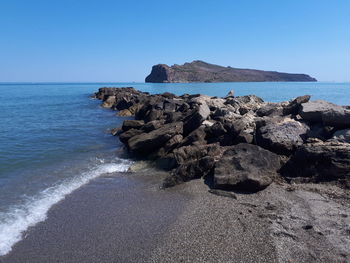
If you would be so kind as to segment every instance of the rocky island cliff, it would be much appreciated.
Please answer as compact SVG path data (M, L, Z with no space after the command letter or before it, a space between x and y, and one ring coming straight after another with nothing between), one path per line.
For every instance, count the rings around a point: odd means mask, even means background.
M272 71L267 71L251 69L244 69L220 66L197 60L190 63L186 63L182 65L176 65L170 66L163 64L154 65L150 74L146 77L145 81L153 83L177 83L200 82L265 82L269 81L273 82L280 81L293 81L304 82L317 81L316 79L305 74L299 74L283 73Z

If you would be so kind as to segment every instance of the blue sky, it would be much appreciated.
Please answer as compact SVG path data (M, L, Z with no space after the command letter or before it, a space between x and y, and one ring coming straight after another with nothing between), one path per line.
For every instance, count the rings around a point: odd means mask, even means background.
M0 81L64 81L143 81L153 65L158 63L179 64L198 59L217 64L228 66L300 73L307 73L323 81L350 81L350 0L344 0L217 0L172 0L152 1L62 0L0 0Z

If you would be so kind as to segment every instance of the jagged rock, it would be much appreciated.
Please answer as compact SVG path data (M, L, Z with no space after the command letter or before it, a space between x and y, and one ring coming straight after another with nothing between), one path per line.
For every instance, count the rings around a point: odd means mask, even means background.
M163 110L155 109L151 109L146 115L144 118L144 121L147 122L153 121L155 120L159 120L163 118L163 112L164 114Z
M256 139L258 145L264 148L272 151L279 154L289 155L295 150L297 146L302 145L306 137L307 132L309 131L309 127L304 123L299 122L289 118L286 118L281 121L275 122L269 122L264 126L259 128L257 132Z
M169 99L173 99L177 97L175 94L169 92L165 92L160 95L163 97Z
M246 96L240 96L232 98L229 98L227 99L225 104L231 105L232 106L242 115L250 111L250 110L255 111L260 108L262 104L264 101L260 98L254 95L248 95Z
M310 126L310 129L306 136L309 138L316 138L321 140L324 141L331 138L332 137L333 129L335 128L328 126L323 126L322 124L318 123L315 124Z
M225 100L221 98L212 97L205 95L200 95L200 96L192 98L190 101L190 102L198 104L207 104L208 106L211 110L216 110L214 109L225 107Z
M177 112L168 112L164 115L166 115L166 117L165 121L168 123L182 121L185 119L186 116L187 115L181 112L175 111Z
M206 139L206 134L205 127L206 126L202 125L200 127L193 131L187 136L184 139L181 144L181 146L184 146L196 144L207 144Z
M140 128L145 132L149 132L160 128L164 125L164 120L155 120L153 121L148 122L145 124Z
M250 144L239 144L229 148L224 153L216 164L214 171L214 184L215 188L233 189L255 192L265 188L272 183L273 178L277 176L277 173L281 166L281 164L279 156L258 146Z
M122 128L118 127L116 128L111 129L111 131L110 131L113 136L115 136L119 135L123 132Z
M234 90L230 90L225 97L225 98L234 97Z
M177 168L172 172L170 177L166 178L163 185L166 187L174 186L175 185L192 179L206 176L212 173L215 163L219 159L223 152L222 147L215 144L209 145L199 145L185 146L175 149L173 152L174 163L176 163Z
M323 112L322 117L323 124L326 126L330 126L340 128L349 128L350 126L350 110L348 110L338 106Z
M117 113L117 116L126 117L132 116L134 115L129 109L125 109L120 111Z
M215 162L214 158L210 156L206 156L198 160L188 162L179 166L172 174L173 181L176 185L177 184L188 181L193 179L198 178L204 177L211 173L213 168L214 168ZM167 186L170 186L168 181L164 181L167 182Z
M210 144L206 145L199 145L183 146L179 148L177 148L173 151L174 155L174 159L175 159L177 164L183 164L190 161L195 161L200 159L206 156L211 156L215 158L216 160L221 157L220 156L222 153L222 147L221 147L217 144Z
M301 108L301 104L309 102L309 101L311 97L310 95L303 95L305 96L300 96L296 98L295 99L290 101L288 105L283 108L283 113L284 115L288 115L290 114L294 115L298 114Z
M119 140L124 143L127 143L129 139L137 135L142 134L142 131L135 129L129 129L128 131L124 132L119 135Z
M139 129L144 125L144 121L142 120L126 120L123 122L122 129L123 131L127 131L131 129Z
M287 164L283 167L282 172L284 176L291 177L307 177L315 182L326 181L334 181L341 179L350 180L350 144L348 143L334 142L330 141L328 142L318 142L305 144L299 147Z
M97 91L94 95L94 97L100 100L105 100L110 96L115 96L116 94L133 93L140 93L140 92L135 90L134 88L130 87L112 88L102 87L104 88L99 88L98 93Z
M326 101L322 100L316 100L314 101L310 101L306 103L301 104L301 108L299 113L302 118L307 121L316 123L320 123L324 122L322 117L324 112L334 109L344 110L342 107Z
M163 110L167 112L175 112L175 111L177 107L176 101L174 100L168 99L164 101L163 106Z
M142 103L137 103L135 104L134 104L128 108L123 110L121 110L116 114L119 116L134 116L136 113L143 105Z
M105 108L112 108L116 101L116 97L114 96L108 96L106 100L103 102L101 106Z
M206 120L210 114L210 110L206 103L201 103L203 104L198 105L197 109L194 110L192 114L187 117L184 121L184 134L186 135L188 134L199 127L202 123L202 122Z
M350 143L350 129L345 129L343 130L339 130L335 132L333 136L330 140L340 142L346 143Z
M128 147L131 151L139 153L150 153L158 149L163 146L166 142L174 136L178 134L183 134L183 123L181 122L174 123L166 124L160 128L152 131L148 133L142 133L133 137L128 140Z
M256 113L259 117L268 116L279 116L283 115L283 108L280 103L266 103L266 104L262 106L258 109Z

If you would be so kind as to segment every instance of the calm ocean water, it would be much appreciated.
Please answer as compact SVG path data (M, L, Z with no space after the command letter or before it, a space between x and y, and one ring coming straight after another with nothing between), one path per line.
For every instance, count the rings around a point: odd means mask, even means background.
M39 222L44 220L50 207L78 188L104 173L117 172L125 172L132 162L120 157L120 144L118 139L108 134L108 129L119 126L124 118L116 117L114 112L99 107L100 102L88 97L100 87L105 86L132 86L138 89L153 93L172 92L179 95L186 93L199 93L215 96L225 96L229 90L233 89L236 95L256 94L265 100L275 102L287 100L300 95L308 94L312 95L312 99L324 99L342 105L350 105L350 83L207 83L183 84L116 83L98 84L98 83L74 84L0 84L0 244L0 256L8 253L13 245L22 238L23 231Z

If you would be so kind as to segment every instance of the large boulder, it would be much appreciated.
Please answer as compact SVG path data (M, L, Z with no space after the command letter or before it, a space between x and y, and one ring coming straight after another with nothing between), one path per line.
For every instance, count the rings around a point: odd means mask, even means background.
M119 140L124 143L127 143L129 139L137 135L139 135L143 133L141 130L135 129L130 129L128 130L123 132L119 134Z
M255 145L242 143L231 147L225 151L215 166L214 173L214 184L215 188L233 189L255 192L263 189L272 183L273 179L276 175L281 166L280 156Z
M211 144L209 145L199 145L185 146L175 149L172 154L172 163L177 167L171 174L164 182L164 186L167 187L173 186L177 184L197 178L204 177L212 173L215 164L220 158L223 152L223 148L216 144ZM169 158L167 161L169 162Z
M302 145L307 135L309 128L306 124L289 118L284 118L277 121L272 121L268 122L265 126L259 128L257 132L256 137L257 144L264 148L272 151L279 154L289 155L295 150L297 146Z
M198 105L196 109L194 109L193 113L187 117L184 121L184 134L186 135L190 133L201 125L203 121L207 119L210 114L210 110L208 106L204 101L202 104Z
M322 116L322 120L324 125L329 126L340 128L349 128L350 126L350 110L338 106L328 110L324 112Z
M300 112L299 113L302 118L307 121L317 123L322 123L323 121L323 114L327 111L334 109L335 110L344 110L344 108L338 105L322 100L316 100L314 101L310 101L306 103L301 104Z
M267 104L263 105L257 110L256 115L260 117L267 116L279 116L283 114L283 108L280 103L265 103Z
M114 96L108 96L104 101L101 106L104 108L112 108L116 102L116 97Z
M144 125L144 121L142 120L126 120L123 122L122 129L123 131L127 131L131 129L139 129Z
M350 144L348 143L335 142L331 141L325 142L320 141L318 142L305 144L300 146L282 170L283 174L288 177L307 177L316 182L325 181L335 181L339 179L343 179L350 180Z
M160 148L169 140L174 136L178 134L183 134L183 122L177 122L175 123L165 124L161 128L152 131L148 133L144 133L137 135L133 137L128 140L128 147L132 152L143 153L150 153Z

